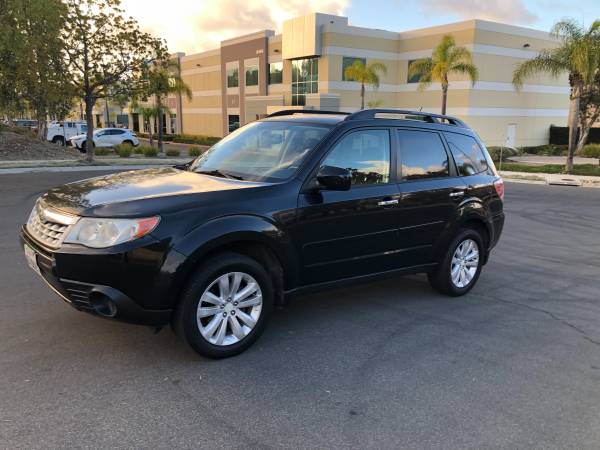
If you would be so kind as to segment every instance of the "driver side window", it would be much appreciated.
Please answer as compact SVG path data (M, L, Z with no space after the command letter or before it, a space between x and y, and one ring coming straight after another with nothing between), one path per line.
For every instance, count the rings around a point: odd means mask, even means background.
M388 130L372 129L374 130L361 130L349 133L340 140L326 158L322 164L347 169L352 173L352 185L367 185L388 183L390 179L390 138Z

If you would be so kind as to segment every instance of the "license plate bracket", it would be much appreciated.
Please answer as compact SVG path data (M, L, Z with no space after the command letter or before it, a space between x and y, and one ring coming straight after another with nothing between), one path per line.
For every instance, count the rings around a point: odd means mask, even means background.
M41 276L41 272L39 266L37 262L37 255L35 251L29 245L25 244L24 245L24 251L27 262L30 268L34 271L39 275Z

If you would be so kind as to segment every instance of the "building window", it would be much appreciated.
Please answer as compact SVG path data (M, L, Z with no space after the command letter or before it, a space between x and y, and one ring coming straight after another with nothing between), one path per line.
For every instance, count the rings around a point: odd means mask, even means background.
M421 77L421 75L417 74L415 75L411 76L413 77L407 75L407 83L417 83L420 81ZM409 68L411 64L418 60L410 60L408 61L408 65L407 67Z
M172 114L170 115L171 125L171 134L175 134L176 133L177 125L177 118L176 114Z
M273 63L269 64L269 84L282 84L283 74L283 65L282 61L277 63Z
M292 60L292 105L305 105L306 101L306 94L318 93L318 58L309 58L305 59Z
M239 128L240 124L240 120L239 115L228 115L228 131L231 132Z
M231 69L227 69L227 87L230 88L238 87L239 85L239 69L237 68L229 68Z
M366 65L366 58L347 57L343 57L342 66L342 80L345 81L354 81L352 80L348 80L345 73L347 68L351 66L357 61L361 62L364 65Z
M258 81L259 73L258 65L248 65L245 69L245 85L248 86L256 86L258 85Z

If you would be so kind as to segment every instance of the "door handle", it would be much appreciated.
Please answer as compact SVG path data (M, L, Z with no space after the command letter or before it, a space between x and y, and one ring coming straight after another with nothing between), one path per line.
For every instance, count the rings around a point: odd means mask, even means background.
M457 191L449 194L450 197L452 198L456 198L464 196L464 191Z
M388 200L379 201L377 206L386 206L399 204L397 199L392 199Z

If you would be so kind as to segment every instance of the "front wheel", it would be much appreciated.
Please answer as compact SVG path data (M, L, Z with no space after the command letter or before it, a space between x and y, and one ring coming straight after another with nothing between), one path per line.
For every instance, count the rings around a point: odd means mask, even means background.
M265 269L256 260L240 254L228 252L216 255L199 268L183 292L173 320L173 326L177 334L182 338L199 354L212 358L223 358L239 354L253 344L263 331L273 308L273 288L272 283Z
M460 296L465 294L473 288L479 277L482 269L484 252L483 241L480 234L475 229L462 229L449 246L446 253L434 271L428 274L428 278L432 287L442 293L451 296Z

